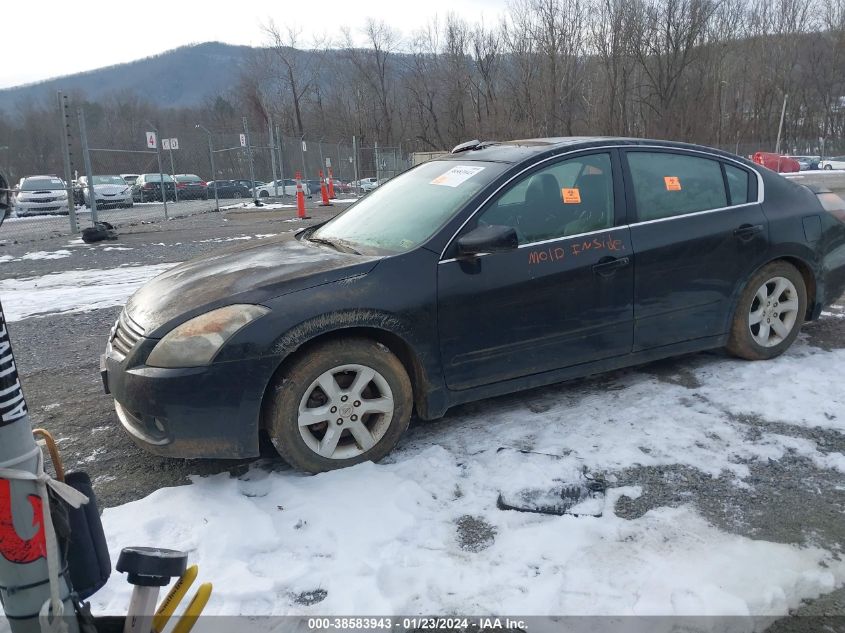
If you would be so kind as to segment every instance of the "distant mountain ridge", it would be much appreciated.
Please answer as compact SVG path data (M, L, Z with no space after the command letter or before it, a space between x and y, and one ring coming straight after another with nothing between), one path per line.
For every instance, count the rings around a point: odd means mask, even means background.
M236 85L241 65L255 49L248 46L231 45L219 42L207 42L181 47L147 58L25 85L0 90L0 113L15 117L18 104L34 101L38 103L53 99L57 90L68 92L80 91L92 100L110 93L132 90L155 105L166 107L181 107L198 105L208 96L218 94Z

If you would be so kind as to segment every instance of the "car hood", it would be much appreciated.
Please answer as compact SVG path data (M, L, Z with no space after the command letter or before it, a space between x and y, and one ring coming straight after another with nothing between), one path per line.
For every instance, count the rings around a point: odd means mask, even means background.
M95 192L106 195L114 195L121 194L128 189L128 185L106 184L98 184L93 186Z
M251 303L260 304L278 296L367 273L375 266L380 257L358 255L333 251L331 247L297 240L291 233L283 236L223 249L178 265L153 279L139 289L126 304L127 315L140 326L148 337L158 338L180 323L212 309L236 303Z

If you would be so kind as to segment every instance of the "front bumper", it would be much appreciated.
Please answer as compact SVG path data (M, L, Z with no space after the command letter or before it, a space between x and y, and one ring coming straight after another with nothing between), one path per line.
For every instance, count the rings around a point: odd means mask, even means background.
M258 456L258 434L261 405L265 388L277 365L275 359L256 359L215 364L196 368L164 369L140 365L127 367L125 360L121 361L107 353L101 357L100 370L106 392L114 397L118 418L131 438L146 451L162 456L184 458L242 458Z
M60 198L45 202L16 201L14 205L17 215L22 216L50 214L68 214L68 203L67 198Z

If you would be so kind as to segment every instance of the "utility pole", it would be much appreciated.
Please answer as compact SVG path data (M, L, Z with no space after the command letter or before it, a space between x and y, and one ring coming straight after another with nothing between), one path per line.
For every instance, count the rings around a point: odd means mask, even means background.
M784 98L783 102L782 109L778 131L776 144L775 153L779 155L780 153L780 148L782 131L784 122L785 112L788 94L784 94Z
M243 126L246 139L251 181L251 189L253 196L254 202L258 204L257 193L257 189L255 183L254 168L253 157L249 133L248 127L247 118L243 116Z
M68 214L71 233L75 234L78 232L74 198L72 168L70 153L70 115L67 97L62 91L57 91L57 97L60 115L60 134L62 146L63 163L66 188L68 199Z
M84 114L82 107L77 109L77 114L79 122L80 134L83 155L83 159L86 172L88 191L89 204L91 211L91 216L92 224L98 223L98 218L95 189L94 190L93 174L90 160L90 156Z

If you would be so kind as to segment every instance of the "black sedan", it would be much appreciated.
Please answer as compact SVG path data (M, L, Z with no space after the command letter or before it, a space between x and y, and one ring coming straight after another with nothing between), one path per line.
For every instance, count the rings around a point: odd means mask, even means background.
M216 188L218 198L245 198L250 197L250 190L245 186L232 180L219 180L215 181L211 181L207 183L209 197L214 198Z
M149 282L130 299L111 333L101 372L125 429L142 446L157 454L181 457L244 457L258 455L259 432L267 432L281 455L296 468L317 472L384 457L398 441L414 411L422 419L435 419L457 404L676 355L721 347L743 360L767 360L782 353L793 343L803 322L814 319L845 290L845 203L832 193L800 186L735 155L695 145L630 139L566 138L498 143L467 142L442 159L424 163L396 177L323 225L205 256L180 265Z

